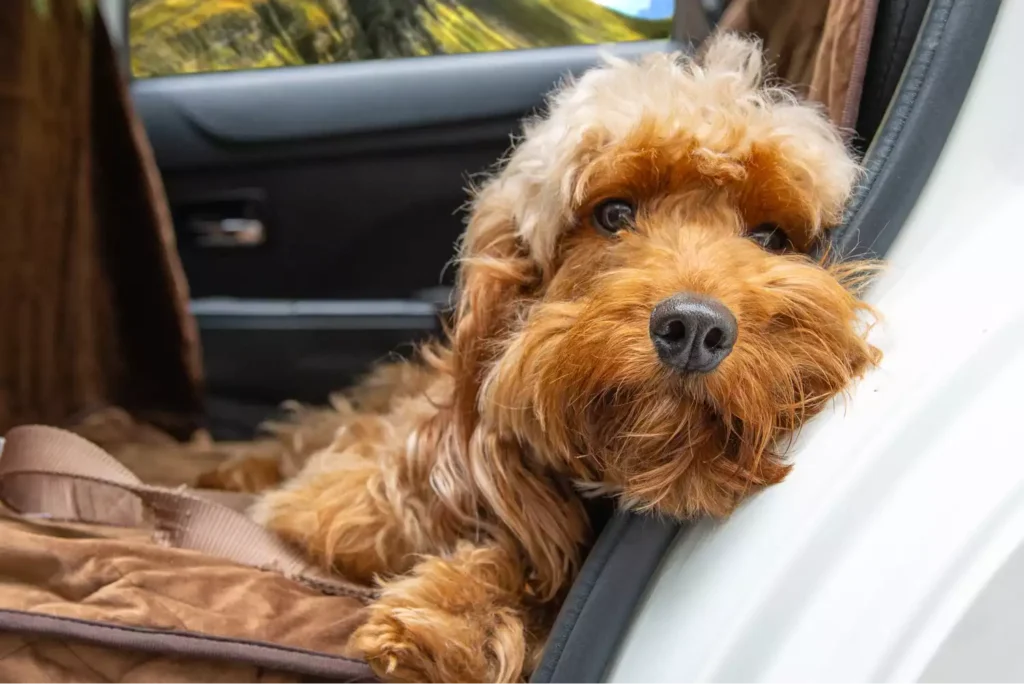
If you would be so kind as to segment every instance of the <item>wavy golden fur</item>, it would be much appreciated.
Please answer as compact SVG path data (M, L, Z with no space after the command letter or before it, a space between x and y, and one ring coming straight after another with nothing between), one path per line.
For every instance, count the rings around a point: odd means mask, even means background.
M871 311L856 296L869 264L832 264L805 255L840 215L858 174L857 166L820 110L766 84L758 44L725 34L714 39L701 56L657 55L636 63L613 61L560 88L496 173L476 191L460 256L459 299L447 344L428 347L416 363L385 366L328 410L299 410L291 422L272 428L278 447L275 476L290 479L262 497L253 515L292 544L356 580L380 582L381 594L354 640L379 674L389 679L430 681L520 681L535 664L554 612L578 568L589 531L581 497L585 492L613 495L626 507L677 516L728 515L747 493L782 480L790 467L782 457L793 432L879 357L864 338ZM739 334L732 351L712 373L679 375L660 362L648 332L652 309L658 302L681 291L714 297L735 315ZM266 482L267 455L232 460L203 483L240 488ZM638 208L633 229L609 236L592 225L594 208L607 198L626 198ZM751 228L767 222L782 226L795 249L783 254L768 251L746 237Z

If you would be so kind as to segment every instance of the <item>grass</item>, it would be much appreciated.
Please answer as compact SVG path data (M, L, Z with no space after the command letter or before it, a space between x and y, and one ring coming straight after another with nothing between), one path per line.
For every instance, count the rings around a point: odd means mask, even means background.
M133 0L130 10L130 34L133 74L142 77L201 72L276 67L373 59L630 41L664 38L670 34L670 20L646 20L626 16L587 0L370 0L372 5L360 4L355 0ZM370 6L375 16L364 16Z

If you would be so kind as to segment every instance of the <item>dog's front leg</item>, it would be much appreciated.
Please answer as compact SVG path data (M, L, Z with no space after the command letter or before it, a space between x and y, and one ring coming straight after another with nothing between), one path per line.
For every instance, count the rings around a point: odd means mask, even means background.
M369 607L369 620L353 636L355 648L361 650L379 677L392 681L425 682L514 682L523 680L527 666L540 646L540 637L527 629L528 620L523 602L526 581L519 561L497 545L475 545L463 541L450 556L427 556L408 574L383 583L380 598Z

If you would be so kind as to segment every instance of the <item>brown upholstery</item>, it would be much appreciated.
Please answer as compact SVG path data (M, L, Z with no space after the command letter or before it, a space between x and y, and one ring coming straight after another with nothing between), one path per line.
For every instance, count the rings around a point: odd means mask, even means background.
M297 681L301 675L348 681L370 679L369 669L348 646L349 635L363 622L365 606L374 593L314 566L237 510L249 503L244 496L188 491L144 484L119 462L85 439L54 428L27 426L7 432L0 461L0 681L263 681Z
M4 542L0 560L0 681L101 682L140 681L242 682L255 681L303 681L303 676L319 676L336 681L370 679L370 671L347 650L347 637L363 618L361 601L350 596L328 596L274 572L257 570L205 555L156 545L148 530L45 524L19 520L0 510L0 537Z
M785 0L732 0L718 28L757 34L762 40L777 77L794 86L805 95L823 104L833 121L849 133L856 122L869 47L873 30L877 0L803 0L796 2Z
M62 423L78 411L111 404L123 406L176 433L189 433L199 415L201 396L201 364L196 329L187 311L187 288L177 255L169 213L152 153L135 116L102 21L82 9L95 3L7 0L0 4L0 359L0 431L25 422Z

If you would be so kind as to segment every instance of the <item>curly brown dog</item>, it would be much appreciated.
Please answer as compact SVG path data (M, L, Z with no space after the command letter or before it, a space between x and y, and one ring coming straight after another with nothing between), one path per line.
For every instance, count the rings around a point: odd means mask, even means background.
M204 484L253 490L295 475L260 499L253 515L286 540L354 580L379 581L382 593L353 639L377 672L388 679L431 681L512 681L522 679L535 664L557 605L574 577L589 530L581 497L596 493L616 496L623 507L682 517L729 514L747 493L782 480L789 470L782 455L794 431L880 356L864 339L870 311L855 295L870 265L832 264L806 255L840 214L859 172L837 132L816 108L765 82L758 44L727 34L714 39L700 58L661 55L634 62L612 62L559 89L499 170L476 192L460 257L460 295L447 345L426 348L416 363L385 366L331 409L298 411L290 424L275 426L276 437L253 445L255 456L234 459L206 478Z

